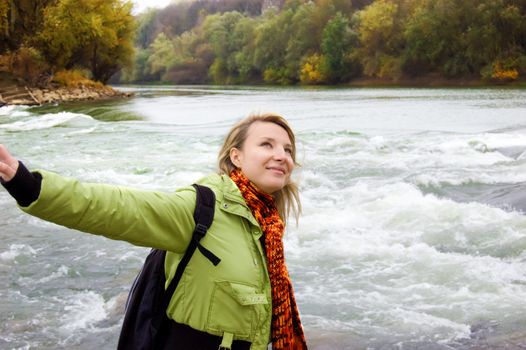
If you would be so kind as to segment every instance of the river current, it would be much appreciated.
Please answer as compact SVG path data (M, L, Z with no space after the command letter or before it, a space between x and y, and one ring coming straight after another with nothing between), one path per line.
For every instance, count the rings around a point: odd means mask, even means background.
M224 135L233 123L251 113L274 111L287 117L297 135L300 167L295 175L300 184L303 213L297 226L290 222L285 239L286 256L310 349L526 349L526 126L526 89L376 89L154 86L150 87L126 86L117 88L136 93L131 99L53 106L0 108L0 140L31 169L44 169L85 180L170 192L216 170L216 157ZM115 349L127 292L149 249L66 229L23 214L4 190L0 190L0 349Z

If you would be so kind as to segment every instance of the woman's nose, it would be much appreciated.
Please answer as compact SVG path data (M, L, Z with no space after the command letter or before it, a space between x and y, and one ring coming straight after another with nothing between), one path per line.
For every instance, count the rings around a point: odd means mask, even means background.
M284 149L276 148L275 149L274 154L274 158L277 160L284 160L286 156L286 151Z

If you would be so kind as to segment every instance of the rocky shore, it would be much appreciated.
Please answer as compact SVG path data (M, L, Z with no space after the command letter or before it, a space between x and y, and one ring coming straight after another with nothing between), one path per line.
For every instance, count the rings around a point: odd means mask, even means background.
M61 103L65 102L76 101L96 100L113 98L130 97L131 93L126 93L120 92L108 86L96 87L86 86L66 87L50 85L45 87L33 87L28 85L9 74L1 74L5 72L0 72L0 106L7 105L28 105L32 106L37 105Z

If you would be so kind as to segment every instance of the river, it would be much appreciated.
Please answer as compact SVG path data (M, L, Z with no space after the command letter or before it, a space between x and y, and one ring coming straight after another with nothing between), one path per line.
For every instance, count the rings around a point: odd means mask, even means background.
M303 213L298 225L290 224L285 238L286 256L310 349L526 349L526 198L526 89L296 88L175 86L120 86L121 90L135 92L131 99L37 107L0 107L0 140L31 169L43 168L87 181L108 183L170 192L216 170L216 156L224 135L234 122L251 113L271 111L285 115L297 134L300 167L295 175L300 183ZM23 214L4 190L0 190L0 349L115 349L126 292L149 250L63 228Z

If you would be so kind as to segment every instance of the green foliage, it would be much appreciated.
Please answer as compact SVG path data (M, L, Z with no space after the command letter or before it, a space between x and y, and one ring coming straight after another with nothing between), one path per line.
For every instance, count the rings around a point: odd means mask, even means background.
M33 46L32 40L41 28L43 20L43 12L46 6L54 4L57 0L0 0L0 54L10 51L15 51L22 46L28 47Z
M285 57L286 59L287 49L291 27L291 23L293 11L289 9L277 14L267 10L266 15L256 28L255 41L254 64L257 70L264 72L263 77L264 81L271 83L278 83L283 84L292 82L297 79L297 71L287 67Z
M130 0L0 0L0 61L11 68L15 67L30 80L38 80L37 76L64 69L86 68L92 77L103 82L123 67L128 67L121 76L122 81L168 81L178 83L206 83L237 84L263 81L275 84L294 84L345 83L359 76L395 79L428 75L447 77L483 78L492 81L523 79L526 73L526 2L521 0L286 0L281 10L273 9L261 14L261 0L233 0L225 1L207 0L175 2L161 10L157 9L132 17Z
M506 4L504 0L480 1L476 9L477 15L472 25L472 29L468 30L466 37L466 50L467 56L478 73L485 65L491 64L503 68L496 71L516 70L518 67L518 58L524 53L524 49L518 45L519 41L526 31L526 25L525 18L518 7L510 4Z
M136 45L144 49L148 47L162 31L171 38L179 36L186 32L192 31L200 26L207 16L215 14L220 14L228 12L237 12L249 17L257 16L261 14L261 0L238 0L218 1L200 0L198 1L174 1L162 10L156 9L143 13L138 16L138 29Z
M364 67L364 73L369 76L396 78L399 76L400 68L395 64L396 60L401 54L405 43L402 28L402 18L398 17L399 11L398 1L378 0L357 13L357 17L359 24L358 30L361 47L359 56Z
M161 76L176 63L177 58L175 54L174 46L172 42L164 33L160 33L155 40L150 46L150 56L147 61L147 66L148 64L150 74L157 75Z
M242 17L237 23L232 34L232 40L236 47L234 49L232 54L233 56L233 68L237 76L237 82L242 83L247 82L254 77L257 73L253 65L255 48L255 35L256 21L249 17Z
M330 20L326 25L323 32L322 45L322 52L325 58L322 66L321 67L324 75L329 82L336 83L347 80L349 71L351 67L345 63L346 57L350 54L352 39L352 33L349 27L349 21L347 17L338 12L335 17Z
M285 64L292 72L300 72L303 58L307 56L311 56L320 51L320 41L316 39L319 37L318 29L316 24L317 9L315 3L309 2L297 6L290 24L290 33L286 49Z
M446 0L432 1L428 0L421 6L409 20L405 30L407 41L406 59L412 61L426 70L433 70L437 68L446 76L451 77L473 73L473 68L466 55L465 47L467 31L473 15L473 9L469 10L469 16L466 12L471 4L467 4L467 8L461 8L465 4L455 0Z
M290 78L293 74L286 68L275 68L271 67L266 69L263 73L263 78L265 82L272 84L288 85L292 83L291 79Z
M249 83L262 81L274 84L291 84L299 82L303 84L344 83L361 76L396 80L403 77L415 77L429 74L447 77L482 77L493 81L498 77L519 79L526 74L526 3L522 0L303 0L286 0L282 10L271 9L260 15L254 8L255 0L222 2L203 0L197 2L172 4L164 10L155 10L138 17L137 45L141 48L135 57L135 68L132 75L135 79L193 83L213 82L223 84Z
M250 31L247 32L248 35L244 35L243 28L250 27L250 23L245 21L238 29L238 25L243 20L244 16L238 12L229 12L222 14L216 14L208 16L203 24L203 32L205 38L214 51L215 59L210 69L210 76L214 82L219 84L230 83L230 80L236 78L239 72L236 59L237 51L245 45L251 38L249 37Z
M404 71L408 71L413 75L428 71L437 71L447 77L474 76L479 75L485 77L492 75L493 67L497 62L510 61L516 61L524 52L525 47L520 44L526 28L525 15L517 6L508 1L502 0L443 0L435 1L427 0L421 4L407 24L405 31L407 42L405 57ZM413 67L420 67L411 71L411 66L406 62L411 62Z
M117 0L59 0L55 5L49 6L44 10L44 20L43 27L35 43L48 59L55 69L68 68L78 66L89 67L94 79L104 83L117 71L123 66L130 64L133 51L134 20L131 14L131 3Z
M146 49L155 39L159 33L159 23L157 22L159 9L150 9L136 17L137 28L136 32L135 43L138 48L142 49Z

